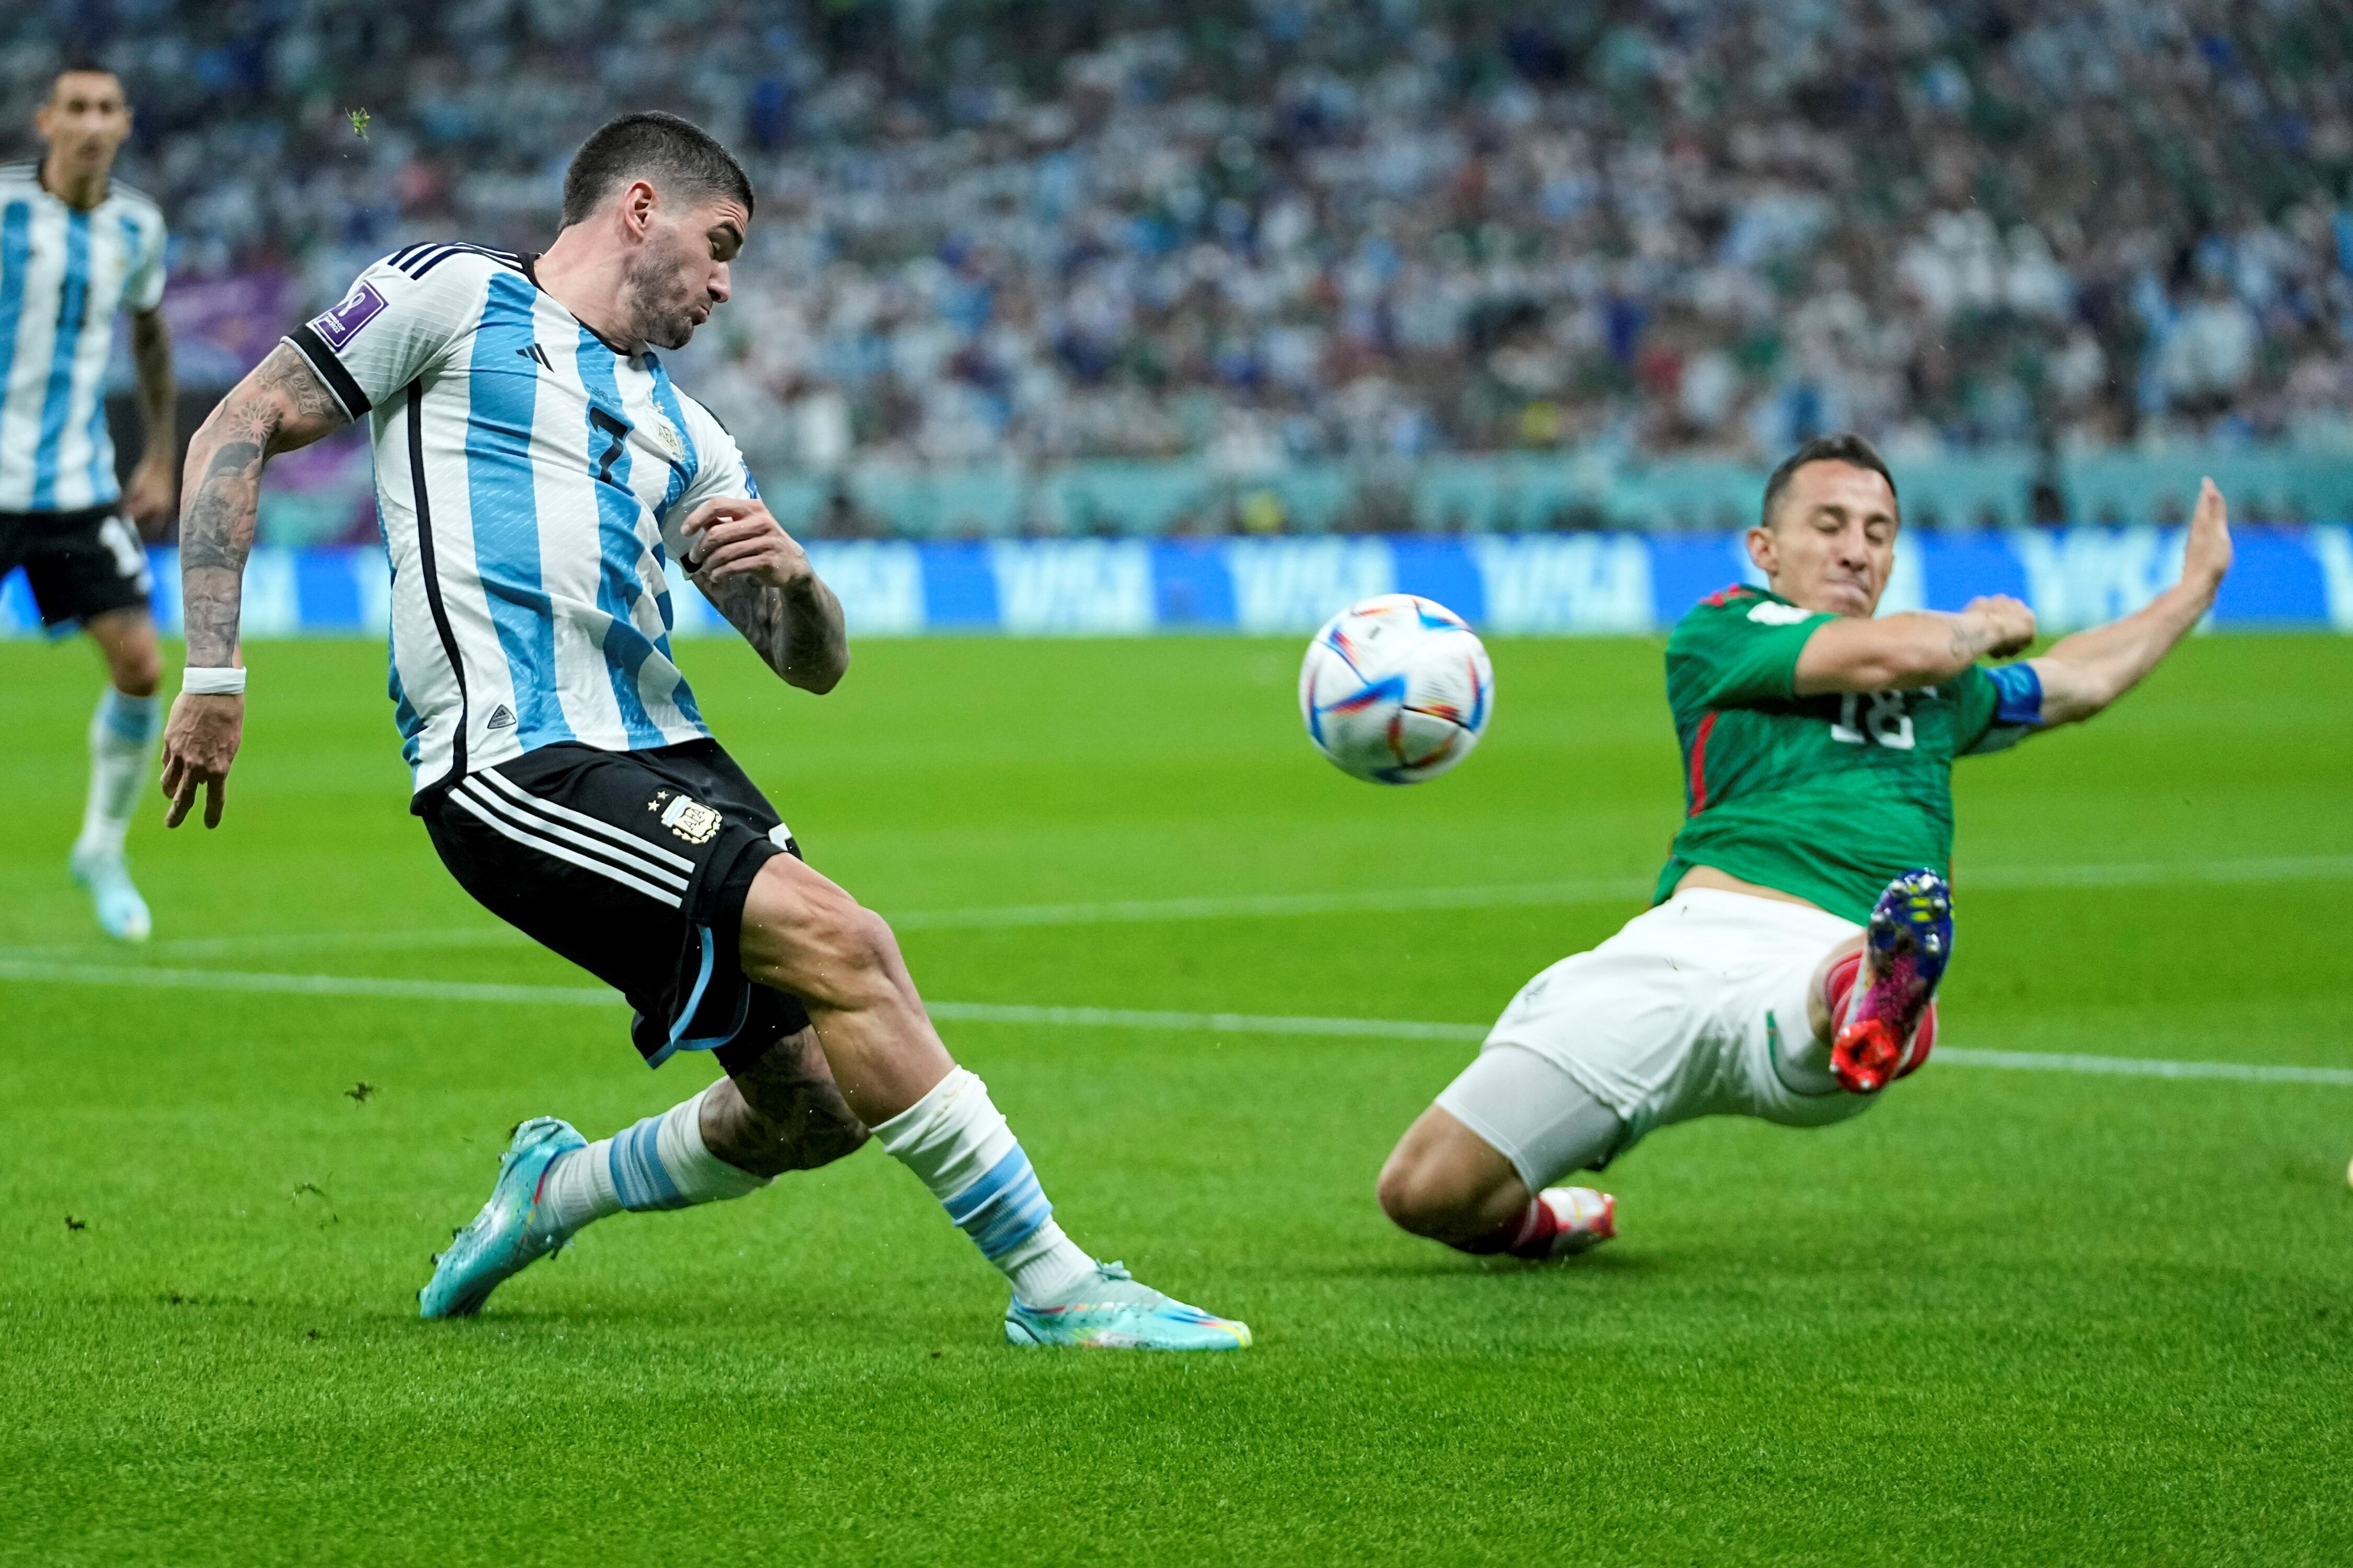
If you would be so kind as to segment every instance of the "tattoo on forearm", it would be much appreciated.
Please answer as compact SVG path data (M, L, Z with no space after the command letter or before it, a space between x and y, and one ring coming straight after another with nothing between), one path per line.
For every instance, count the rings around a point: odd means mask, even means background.
M237 648L243 570L255 537L261 472L272 454L303 445L348 421L340 407L292 351L281 344L214 410L190 443L181 520L181 564L188 664L214 668L231 663Z
M740 577L704 585L713 603L777 674L789 681L807 681L818 672L838 673L846 657L847 646L839 608L829 591L812 575L797 593Z

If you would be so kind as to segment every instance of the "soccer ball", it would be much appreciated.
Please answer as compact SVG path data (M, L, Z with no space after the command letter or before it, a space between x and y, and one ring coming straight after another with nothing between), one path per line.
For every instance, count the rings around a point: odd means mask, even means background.
M1303 718L1312 741L1336 767L1358 779L1397 784L1418 783L1437 776L1459 763L1476 745L1493 709L1493 677L1489 657L1478 637L1460 617L1430 599L1394 593L1364 600L1335 616L1320 629L1307 649L1298 689Z

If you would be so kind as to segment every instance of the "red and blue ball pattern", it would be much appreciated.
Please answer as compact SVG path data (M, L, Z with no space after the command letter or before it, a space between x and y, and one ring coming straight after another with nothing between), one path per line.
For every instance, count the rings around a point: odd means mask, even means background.
M1325 756L1345 773L1366 781L1396 784L1423 782L1455 767L1475 747L1493 710L1493 670L1483 645L1464 621L1434 600L1395 593L1365 600L1338 614L1319 630L1306 652L1300 680L1300 709L1310 737Z

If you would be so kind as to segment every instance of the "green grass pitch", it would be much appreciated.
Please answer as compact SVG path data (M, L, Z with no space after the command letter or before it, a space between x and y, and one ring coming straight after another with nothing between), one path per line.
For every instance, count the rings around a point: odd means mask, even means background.
M96 666L84 647L2 647L0 912L0 1563L2342 1563L2353 1554L2353 1087L2013 1070L1942 1060L1855 1122L1809 1133L1721 1119L1662 1131L1612 1170L1623 1239L1565 1268L1487 1265L1396 1234L1370 1199L1385 1151L1472 1048L1446 1041L958 1022L944 1032L1011 1115L1072 1234L1166 1289L1253 1323L1256 1349L1203 1360L1017 1352L999 1342L1003 1289L917 1184L876 1149L735 1204L607 1222L505 1288L475 1323L417 1321L427 1256L481 1203L508 1127L546 1111L599 1135L691 1092L708 1061L640 1068L616 1007L126 986L88 973L111 966L566 986L594 983L501 931L448 881L408 814L376 646L256 646L251 725L223 829L165 834L151 808L132 840L158 932L142 953L107 947L65 875ZM1681 808L1655 642L1498 642L1495 727L1458 773L1409 791L1356 784L1315 758L1295 722L1292 642L940 640L864 646L843 689L822 701L781 689L735 646L685 651L712 721L827 870L905 926L913 971L934 1001L1482 1023L1539 966L1602 938L1637 910ZM2200 638L2104 721L1959 770L1959 942L1943 1043L1985 1049L2342 1068L2353 1064L2353 638ZM1573 883L1547 902L1463 896L1450 909L987 922L955 911L1115 900L1521 887Z

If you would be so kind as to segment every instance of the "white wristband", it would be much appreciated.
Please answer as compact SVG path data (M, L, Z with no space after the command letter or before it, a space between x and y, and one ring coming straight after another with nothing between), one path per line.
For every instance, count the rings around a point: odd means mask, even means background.
M201 695L242 694L246 689L247 670L243 668L191 668L184 669L182 690L184 694Z

